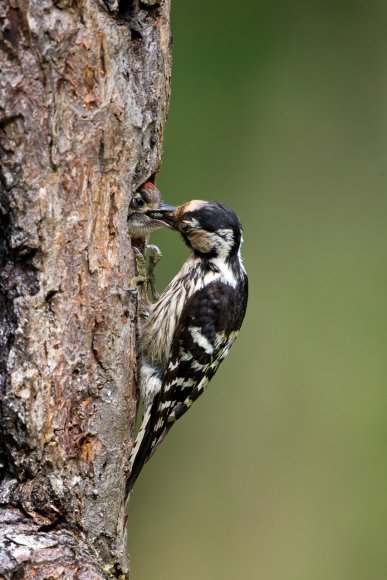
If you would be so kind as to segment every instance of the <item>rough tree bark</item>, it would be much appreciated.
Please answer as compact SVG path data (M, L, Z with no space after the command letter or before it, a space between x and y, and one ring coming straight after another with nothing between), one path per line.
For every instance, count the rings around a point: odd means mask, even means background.
M131 192L156 173L160 163L163 130L168 110L170 78L170 0L0 0L1 45L0 50L0 144L1 162L0 187L0 369L1 384L0 421L0 578L84 578L127 577L124 490L136 406L136 299L121 289L134 274L134 263L125 223Z

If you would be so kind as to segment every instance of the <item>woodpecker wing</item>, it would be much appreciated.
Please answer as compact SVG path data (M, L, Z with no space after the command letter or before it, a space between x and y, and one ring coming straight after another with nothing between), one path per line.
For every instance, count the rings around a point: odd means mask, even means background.
M245 276L234 286L219 280L206 285L192 295L184 307L174 333L170 356L164 376L161 390L144 417L133 457L133 464L128 485L129 490L146 462L154 452L176 420L182 416L202 393L228 352L237 336L245 314L247 299L247 279Z
M181 417L204 390L234 342L242 323L246 305L240 303L240 292L230 285L218 281L207 285L193 295L184 308L176 329L168 365L164 377L162 390L158 406L159 411L158 422L155 428L155 437L160 436L159 429L165 427L169 429L176 420Z

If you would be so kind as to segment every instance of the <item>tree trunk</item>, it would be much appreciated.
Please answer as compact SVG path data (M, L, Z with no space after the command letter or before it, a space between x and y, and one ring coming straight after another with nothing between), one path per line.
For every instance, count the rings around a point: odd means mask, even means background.
M105 0L0 0L0 24L2 35L0 50L0 168L0 363L1 391L0 414L0 578L84 578L127 577L124 491L136 409L136 298L122 289L134 275L134 261L125 225L131 192L156 173L160 163L163 130L169 102L170 58L169 0Z

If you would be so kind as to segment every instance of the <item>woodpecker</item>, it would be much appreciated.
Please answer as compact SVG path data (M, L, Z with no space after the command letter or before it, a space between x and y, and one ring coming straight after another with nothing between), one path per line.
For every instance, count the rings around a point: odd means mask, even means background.
M154 184L148 181L134 194L130 202L127 221L129 235L134 239L147 239L151 233L164 227L168 227L168 224L164 221L147 215L146 212L154 210L171 211L175 209L173 206L169 206L162 201L161 194Z
M192 253L157 301L151 305L149 315L142 325L142 359L140 387L145 406L144 417L130 457L130 472L126 488L128 494L142 469L173 425L202 393L230 349L237 336L245 315L248 293L248 281L241 257L242 227L235 213L220 203L194 200L181 205L173 211L147 211L146 215L154 219L159 219L179 231Z
M147 243L151 233L165 227L171 227L166 221L151 217L146 214L147 211L157 210L162 212L169 211L173 211L175 208L163 202L160 192L153 183L148 181L135 193L130 201L127 220L128 228L128 232L132 239L132 243L135 254L138 275L131 282L131 286L136 287L142 283L145 288L145 295L147 285L150 285L153 298L156 299L160 296L157 291L154 276L154 268L161 257L161 253L158 247L152 244ZM147 269L146 265L146 253L147 249L149 256L149 265Z

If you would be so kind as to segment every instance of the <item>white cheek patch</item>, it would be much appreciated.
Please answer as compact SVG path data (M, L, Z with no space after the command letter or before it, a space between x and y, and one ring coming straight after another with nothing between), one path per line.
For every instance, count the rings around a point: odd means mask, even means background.
M214 246L214 236L199 229L189 233L188 236L191 244L194 249L200 252L205 253L209 253L213 250Z

